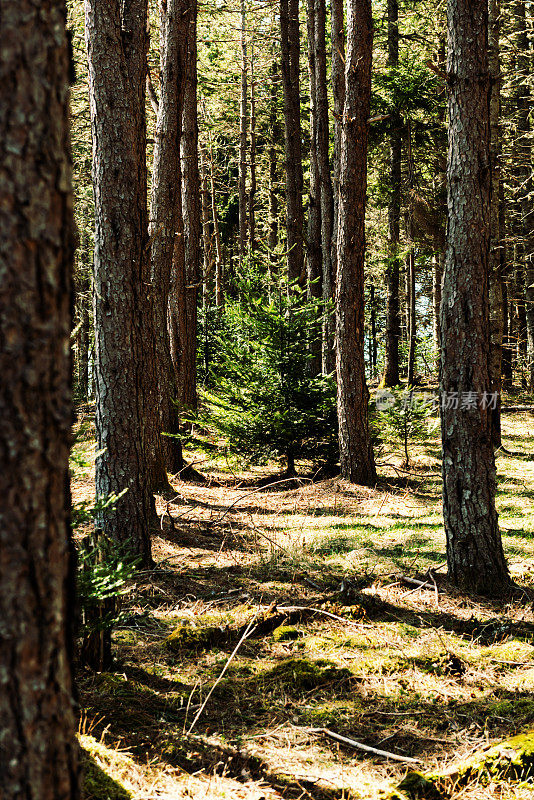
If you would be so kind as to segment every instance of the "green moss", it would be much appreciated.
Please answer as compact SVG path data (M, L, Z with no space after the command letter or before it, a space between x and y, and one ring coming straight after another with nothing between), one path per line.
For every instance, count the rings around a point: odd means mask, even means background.
M425 798L425 800L439 800L441 795L432 779L416 771L409 771L397 788L401 792L406 796L410 798ZM400 797L397 793L396 797Z
M420 798L427 800L438 800L449 793L452 787L456 789L474 782L484 785L493 780L520 781L531 779L534 774L534 731L505 740L488 750L476 754L463 762L460 762L441 773L429 773L425 775L410 771L403 780L388 796L389 800L400 800Z
M224 629L220 627L212 626L193 627L184 625L179 627L172 632L164 641L166 648L174 652L178 652L184 650L200 650L209 648L224 638Z
M292 641L296 640L302 636L302 632L296 628L292 626L287 626L281 625L273 631L273 637L276 642Z
M324 685L345 680L352 677L352 673L348 669L336 667L332 662L322 660L314 661L309 661L305 659L288 659L268 671L262 673L255 679L266 685L278 685L297 692L309 691Z
M125 787L120 779L121 774L130 769L130 759L122 753L110 749L88 736L81 736L80 740L81 746L81 762L83 779L82 784L82 800L131 800L132 795Z

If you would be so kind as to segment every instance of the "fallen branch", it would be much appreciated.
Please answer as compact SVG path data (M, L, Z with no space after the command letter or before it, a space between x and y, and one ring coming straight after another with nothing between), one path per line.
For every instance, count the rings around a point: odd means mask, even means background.
M408 763L420 763L419 759L401 755L369 746L347 737L343 736L325 728L310 728L306 730L310 733L321 733L329 738L346 745L378 756L397 761Z
M255 622L259 613L259 608L255 616L250 622L244 632L236 646L227 660L220 674L210 690L192 722L187 733L190 734L195 726L216 687L222 679L230 664L245 640L254 632L255 626Z

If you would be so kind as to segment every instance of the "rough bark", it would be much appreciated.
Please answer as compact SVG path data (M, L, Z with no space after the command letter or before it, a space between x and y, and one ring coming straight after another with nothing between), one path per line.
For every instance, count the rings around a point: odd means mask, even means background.
M441 310L442 360L441 396L442 400L443 506L449 576L460 588L493 595L501 592L510 584L495 508L495 464L492 442L492 420L487 401L491 391L488 282L491 177L489 143L489 102L490 86L487 55L488 10L486 0L448 0L448 57L447 68L449 88L448 223L447 249Z
M401 332L399 290L399 256L401 197L401 165L402 141L401 120L398 112L395 108L392 113L389 154L389 170L390 192L388 208L388 262L385 275L386 291L386 320L385 361L383 382L385 386L396 386L400 383L399 370L399 344ZM388 0L388 67L394 69L398 67L399 55L399 37L398 0Z
M176 404L180 391L173 368L167 319L172 268L179 214L181 214L180 191L180 147L187 65L188 38L190 25L190 4L184 0L170 0L160 8L160 95L156 127L149 229L151 241L151 282L154 289L154 329L156 352L160 433L179 434L179 416ZM165 466L173 473L183 466L181 443L178 438L164 437ZM160 488L167 488L168 482L166 474L159 476Z
M300 116L300 40L299 17L299 0L280 0L281 64L284 104L286 195L287 260L289 281L303 281L304 273L303 223L304 221L303 208L302 134Z
M325 0L314 0L314 37L316 84L316 145L319 185L322 263L322 290L325 307L332 302L334 293L334 280L332 264L332 250L331 246L334 222L333 191L329 157L329 121L326 52L326 7ZM323 322L322 345L322 371L326 375L335 369L334 341L335 327L335 317L333 313L325 313Z
M197 409L197 376L196 372L198 291L200 276L201 202L198 137L197 70L197 5L196 0L191 5L190 30L188 40L188 57L187 80L185 89L181 146L182 184L182 209L184 228L186 295L186 328L183 334L183 361L184 367L180 388L180 401L184 407Z
M0 213L0 423L1 495L0 671L2 687L0 694L0 792L5 800L77 800L79 793L71 664L74 593L74 563L70 533L68 461L72 415L70 380L71 281L75 240L72 205L68 107L68 51L65 30L65 3L57 0L44 4L0 0L0 14L3 46L0 52L0 172L2 176L2 209Z
M336 296L336 351L337 395L341 475L353 483L372 484L376 481L375 463L369 435L368 412L369 394L365 378L364 345L364 270L365 248L365 210L367 175L367 159L373 34L371 0L349 0L347 10L347 46L345 80L346 90L341 147Z
M98 523L111 538L121 541L148 566L151 562L149 529L156 517L151 489L154 433L151 423L155 402L153 390L154 352L152 333L152 303L148 293L150 284L144 110L147 34L147 0L86 0L85 7L93 144L93 180L95 207L94 296L95 324L95 371L97 448L101 452L96 462L96 497L104 497L127 490L113 508L100 516Z

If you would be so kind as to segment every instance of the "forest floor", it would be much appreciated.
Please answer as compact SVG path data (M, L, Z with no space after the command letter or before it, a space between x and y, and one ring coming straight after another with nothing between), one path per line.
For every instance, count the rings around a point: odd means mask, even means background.
M85 797L89 800L132 798L212 798L341 800L386 797L410 770L438 772L499 740L534 728L534 618L531 599L534 586L534 414L516 411L503 418L505 452L498 452L498 507L505 548L514 580L525 589L504 605L459 593L446 581L444 536L440 503L440 467L437 437L414 449L413 465L403 472L400 456L380 459L380 481L375 489L355 487L338 478L256 488L276 468L239 472L234 464L190 452L185 454L208 479L205 484L174 481L175 495L158 501L161 525L152 542L156 569L139 575L123 603L126 616L114 633L115 671L78 674L81 711L80 731L87 769ZM444 786L444 796L454 798L533 798L534 785L488 775ZM91 423L81 418L75 449L73 501L92 500L92 470L82 462L94 452ZM333 741L324 729L415 761L395 761ZM405 578L429 581L421 588Z

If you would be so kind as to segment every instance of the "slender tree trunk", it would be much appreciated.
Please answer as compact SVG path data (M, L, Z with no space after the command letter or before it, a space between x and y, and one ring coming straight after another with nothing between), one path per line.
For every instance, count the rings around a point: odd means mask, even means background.
M412 388L414 384L415 372L416 338L416 291L415 268L415 251L412 245L406 259L407 308L408 328L408 356L407 385Z
M156 518L151 489L155 439L152 420L157 408L153 382L155 351L153 344L151 297L147 295L150 282L148 237L144 107L147 37L147 0L86 0L85 7L93 141L93 179L96 218L94 268L96 426L99 456L96 461L96 496L102 498L127 490L113 508L100 516L98 523L109 537L125 542L147 567L151 564L149 529Z
M500 228L501 141L500 122L501 105L500 96L501 71L500 62L500 0L489 0L488 41L489 69L491 84L490 111L490 150L492 182L491 187L490 226L489 292L490 300L491 362L492 391L497 397L496 406L493 410L492 433L494 446L499 447L501 443L501 382L503 335L504 331L503 306L503 289L501 249L503 245L503 238Z
M1 516L0 649L0 718L1 722L0 771L1 794L4 799L75 800L80 796L72 676L73 621L75 569L69 523L70 503L68 465L72 411L70 385L71 280L75 242L72 202L68 102L69 57L65 32L66 5L58 0L43 4L16 3L0 0L0 15L3 47L0 51L0 167L2 187L2 210L0 216L0 355L2 381L0 386Z
M440 312L442 292L442 284L445 256L441 243L435 243L435 253L433 259L433 324L434 342L436 350L436 371L439 376L440 360L441 336L440 331Z
M342 117L344 112L345 96L345 32L343 0L331 0L331 36L332 42L331 65L331 76L333 100L334 130L333 190L333 205L334 203L331 255L333 285L329 296L333 298L337 266L338 211L339 205L339 186L341 155Z
M401 332L399 290L399 262L401 191L402 122L398 111L394 108L391 123L389 158L389 170L390 192L388 211L388 262L385 276L387 297L386 304L386 323L384 385L391 387L400 384L399 367L399 344ZM388 67L395 70L398 66L399 58L399 35L398 0L388 0Z
M378 345L377 338L376 315L376 306L375 287L373 283L370 284L370 326L371 330L370 337L370 365L371 369L370 371L373 378L375 377L378 358Z
M186 296L186 327L183 333L183 368L180 389L180 402L185 408L197 409L197 375L196 370L198 290L200 278L201 194L199 166L197 84L197 5L196 0L191 6L187 76L184 99L182 136L181 141L182 197L182 208L184 227Z
M529 388L534 390L534 183L532 179L532 150L530 125L531 97L528 79L531 71L531 62L532 56L530 52L525 9L525 0L516 0L513 6L515 20L517 53L516 58L517 73L515 94L517 105L517 141L518 159L516 169L519 180L519 200L521 208L522 236L524 244L526 319Z
M223 268L224 268L223 261L222 247L217 212L213 158L213 150L210 134L209 145L210 186L211 188L211 209L215 246L215 305L219 308L224 305Z
M332 262L332 250L331 246L334 222L333 191L329 157L329 121L326 52L326 0L314 0L314 30L316 113L316 147L319 183L321 234L323 295L325 306L333 300L334 290L334 280ZM326 310L323 320L322 372L326 375L335 369L334 341L335 329L335 315Z
M177 435L179 430L179 415L176 402L180 394L180 386L173 365L167 321L173 259L176 243L176 231L181 228L180 169L180 145L186 80L188 41L190 22L190 5L184 0L170 0L160 7L160 82L161 86L156 128L149 229L151 240L151 283L155 287L154 322L158 383L158 398L161 432ZM183 465L181 443L178 438L164 437L165 465L172 472L177 472ZM167 476L160 475L161 488L168 488ZM185 293L185 285L180 290Z
M248 68L247 61L246 20L246 0L241 0L241 82L239 160L239 184L238 188L239 200L239 264L241 269L246 254L247 240L247 201L246 186L247 164L247 95L248 89L247 72Z
M369 394L365 378L364 343L364 270L365 248L365 209L367 174L367 154L370 100L373 30L371 0L348 0L347 13L346 96L343 118L339 199L339 215L336 294L336 363L341 475L351 482L372 485L376 480L376 471L369 433L368 414Z
M488 0L449 0L448 13L449 47L447 69L449 83L448 234L441 314L442 344L441 414L443 459L443 503L449 576L461 588L495 596L510 585L495 508L495 464L492 442L492 415L488 405L491 395L488 276L490 237L490 202L491 180L489 142L489 110L490 88L487 56Z
M308 298L322 298L322 260L321 237L321 214L317 132L318 127L317 98L317 78L315 36L315 0L308 0L307 26L308 40L308 53L310 96L310 170L307 245L307 260ZM321 341L314 338L311 343L311 358L308 366L312 375L318 375L321 371Z
M186 291L186 274L184 230L184 223L181 188L182 184L181 163L178 158L177 173L177 188L176 201L178 205L175 230L176 234L173 251L169 293L167 309L167 322L173 373L173 381L176 399L182 407L183 387L188 381L187 369L190 365L186 361L186 334L188 326ZM182 452L176 449L174 453L175 457L169 466L169 471L175 474L179 472L183 475L184 463ZM174 411L176 423L173 433L179 433L179 423L180 409L175 406Z
M250 71L250 182L248 198L249 210L249 240L248 244L249 254L249 261L256 248L255 213L255 206L257 186L256 169L256 120L255 79L254 70L255 66L254 57L254 38L251 42Z
M278 117L277 107L278 85L278 63L273 57L270 76L269 138L270 142L269 149L269 234L268 243L270 264L274 266L277 262L276 250L278 243L278 222L279 208L277 192L278 174L277 146L281 137L281 132Z
M303 281L304 275L303 224L304 221L303 206L302 136L300 116L300 64L299 0L280 0L281 60L281 68L284 98L286 197L287 256L288 268L288 277L290 281Z
M83 266L84 273L79 284L78 296L79 314L79 323L80 327L78 339L78 350L77 365L78 369L77 380L77 388L79 397L84 400L88 400L89 388L89 354L90 348L89 344L90 334L90 316L89 312L90 304L90 277ZM84 239L89 238L85 235ZM84 247L84 252L87 252Z

